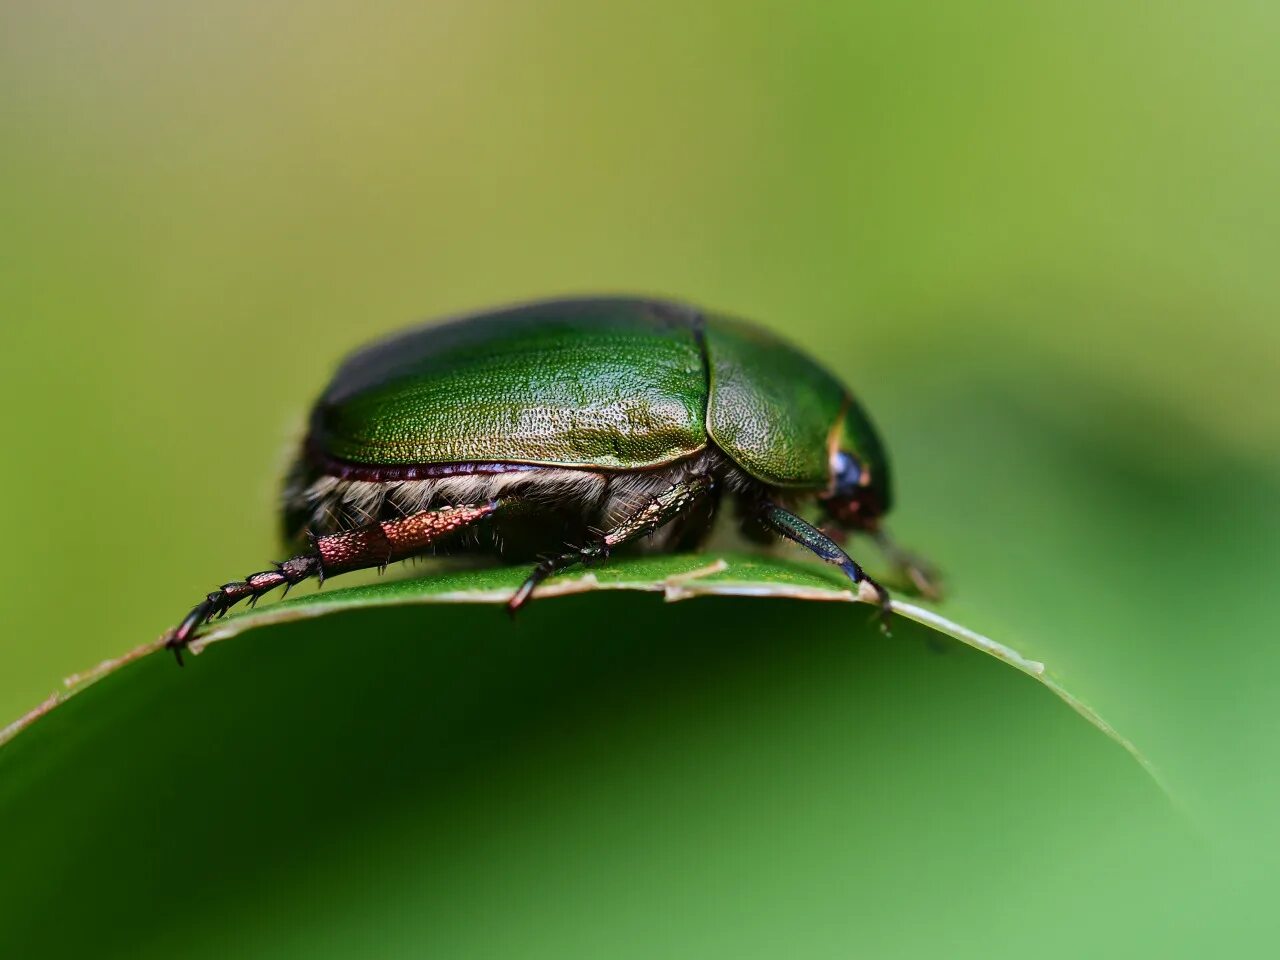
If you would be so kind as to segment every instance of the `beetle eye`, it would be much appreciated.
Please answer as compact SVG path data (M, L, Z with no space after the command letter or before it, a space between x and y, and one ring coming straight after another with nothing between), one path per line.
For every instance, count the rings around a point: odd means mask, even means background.
M859 489L862 484L864 469L860 461L850 453L842 450L837 451L833 459L834 485L834 491L837 496L851 496Z

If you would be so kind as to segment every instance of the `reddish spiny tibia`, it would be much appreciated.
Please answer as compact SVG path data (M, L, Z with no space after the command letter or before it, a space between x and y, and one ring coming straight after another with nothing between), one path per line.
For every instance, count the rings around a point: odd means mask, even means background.
M167 642L181 665L181 651L200 625L225 613L230 607L245 599L253 601L272 589L296 584L311 577L319 578L360 569L381 567L417 554L434 542L495 512L499 505L496 499L482 504L446 507L312 539L312 551L277 564L276 569L252 574L242 580L228 583L211 593L188 614Z

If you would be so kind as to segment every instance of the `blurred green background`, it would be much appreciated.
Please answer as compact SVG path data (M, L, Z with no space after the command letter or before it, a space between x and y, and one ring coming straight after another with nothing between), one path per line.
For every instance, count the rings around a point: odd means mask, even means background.
M16 717L69 673L158 635L209 587L275 558L274 491L307 404L347 348L419 318L561 292L626 291L667 294L759 319L813 349L856 388L887 436L900 485L895 530L948 573L948 615L1051 661L1107 717L1147 751L1180 799L1187 828L1143 832L1171 817L1160 796L1134 785L1069 794L1079 778L1119 776L1105 744L1063 708L1056 724L1034 720L1040 689L977 712L994 729L1027 723L1043 753L965 749L975 782L954 767L864 754L851 734L846 761L877 771L883 821L849 826L892 834L846 893L864 904L890 864L897 895L883 896L862 940L854 924L833 941L778 887L779 943L756 937L764 956L803 950L806 929L830 954L991 955L1010 943L1070 955L1073 935L1190 951L1276 933L1267 897L1278 867L1280 614L1274 601L1280 510L1280 332L1277 8L1265 3L654 3L48 3L0 8L0 310L6 551L0 556L0 719ZM892 675L932 756L947 757L977 706L962 685ZM1017 840L1044 855L1018 856L992 816L952 851L944 834L910 827L932 807L996 810L1012 785L1041 802L1066 790L1073 802L1021 810ZM992 915L966 890L963 911L938 902L964 884L991 885ZM607 914L614 889L579 890L576 911ZM714 956L714 942L661 947L660 955ZM947 672L949 658L921 658L912 669Z

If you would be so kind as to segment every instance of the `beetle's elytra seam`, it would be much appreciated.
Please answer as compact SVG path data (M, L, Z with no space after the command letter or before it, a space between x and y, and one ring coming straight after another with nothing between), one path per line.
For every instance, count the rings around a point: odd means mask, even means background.
M323 453L315 442L309 439L305 446L306 460L321 473L342 479L372 482L391 482L424 479L432 479L450 476L481 474L494 474L525 471L538 469L542 465L510 462L468 462L398 465L378 465L353 463Z
M704 456L715 446L710 442L665 461L634 468L604 466L586 463L499 461L467 461L413 464L365 464L348 461L324 453L317 442L309 437L304 445L304 459L319 474L340 479L370 482L393 482L436 479L454 476L499 474L550 469L565 470L579 470L592 473L615 474L641 473L667 468L674 464Z
M699 310L690 323L691 332L697 345L702 366L704 388L704 394L702 416L704 430L710 438L710 415L711 393L712 367L706 336L706 318L704 313Z

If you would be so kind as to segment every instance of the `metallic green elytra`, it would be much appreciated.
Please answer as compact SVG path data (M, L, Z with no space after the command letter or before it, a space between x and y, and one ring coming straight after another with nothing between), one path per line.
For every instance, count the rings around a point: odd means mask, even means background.
M920 587L929 588L923 572L885 539L879 520L891 504L889 470L883 447L865 412L841 382L813 359L763 328L671 301L621 297L538 302L415 328L357 351L344 362L313 408L307 436L286 484L283 505L286 537L309 548L273 569L221 586L192 611L172 636L178 651L202 623L245 598L255 599L273 587L435 552L491 552L505 558L541 558L509 606L519 608L543 578L574 563L600 561L619 548L668 550L696 547L707 534L722 498L734 498L745 535L759 540L778 534L798 542L875 590L887 610L887 596L831 537L795 513L807 498L815 502L832 530L872 533Z
M706 446L707 374L692 319L642 301L586 301L533 305L413 330L358 352L342 365L318 404L312 422L312 438L328 455L354 463L392 465L491 461L615 469L645 468L689 456Z
M883 453L866 416L838 380L806 355L759 327L662 301L615 299L539 303L411 331L358 352L342 366L315 409L311 437L328 456L355 464L396 465L492 461L616 470L653 468L700 452L713 442L754 478L774 486L815 490L828 486L833 442L846 438L873 478L886 476Z

